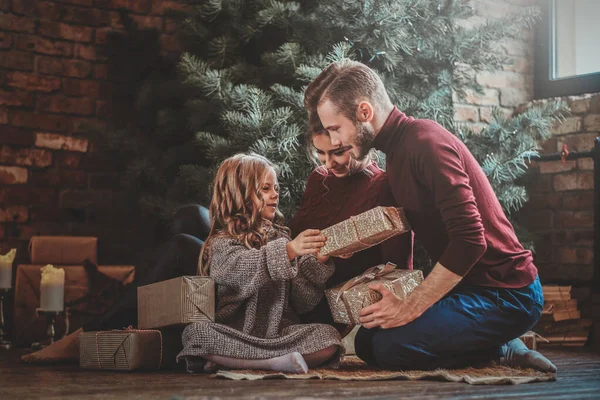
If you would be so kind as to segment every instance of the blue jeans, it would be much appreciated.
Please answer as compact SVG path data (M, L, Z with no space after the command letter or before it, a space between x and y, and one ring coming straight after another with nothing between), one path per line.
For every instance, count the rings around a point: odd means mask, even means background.
M404 326L388 329L376 328L372 329L360 328L355 339L356 355L369 364L387 369L402 370L418 369L423 370L441 368L458 368L502 357L501 345L521 335L531 329L540 318L544 299L539 277L535 281L526 287L515 289L492 288L477 286L460 285L431 307L417 319Z

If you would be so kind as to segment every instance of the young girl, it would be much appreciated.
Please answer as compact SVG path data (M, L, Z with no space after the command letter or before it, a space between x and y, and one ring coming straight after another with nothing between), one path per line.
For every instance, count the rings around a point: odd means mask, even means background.
M214 368L215 364L234 369L264 369L295 373L306 373L309 368L338 361L343 350L339 334L332 326L319 324L298 325L298 314L306 313L316 306L323 297L325 281L333 274L333 265L317 253L326 240L318 230L306 230L291 241L288 229L276 224L282 215L278 212L279 188L273 164L262 156L251 154L238 154L224 161L217 172L210 209L212 229L200 257L199 267L201 274L211 276L217 285L216 323L192 323L183 332L183 349L177 360L185 359L190 372Z

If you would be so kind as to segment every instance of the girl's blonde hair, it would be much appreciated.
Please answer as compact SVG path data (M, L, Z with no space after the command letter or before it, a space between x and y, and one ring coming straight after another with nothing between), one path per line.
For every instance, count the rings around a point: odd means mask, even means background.
M267 231L269 226L274 226L279 229L286 229L263 219L261 215L262 211L265 206L260 192L267 173L271 169L275 170L274 164L264 157L253 153L247 154L237 154L223 161L218 170L215 177L211 202L209 209L211 224L211 231L200 253L199 268L200 275L209 275L208 255L204 250L208 248L211 237L231 237L237 239L248 248L261 248L268 240ZM276 209L274 222L283 220L283 215Z

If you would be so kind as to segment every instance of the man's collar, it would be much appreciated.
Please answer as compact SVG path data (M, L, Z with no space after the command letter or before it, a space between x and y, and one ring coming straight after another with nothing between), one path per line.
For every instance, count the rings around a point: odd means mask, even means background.
M393 110L392 110L381 128L374 141L374 147L388 155L396 148L392 145L395 140L404 130L404 125L408 122L409 118L396 107L394 106Z

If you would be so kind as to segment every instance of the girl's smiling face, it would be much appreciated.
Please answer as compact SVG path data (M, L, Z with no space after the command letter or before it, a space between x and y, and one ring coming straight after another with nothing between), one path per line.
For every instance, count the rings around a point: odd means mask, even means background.
M349 173L349 165L351 161L351 153L350 155L351 146L334 146L329 135L324 133L313 135L312 139L313 145L316 150L319 161L332 173L339 178L347 176Z
M264 204L255 205L260 208L262 206L261 216L262 218L270 221L274 220L279 198L279 186L276 174L273 168L268 168L265 174L264 179L260 187L260 198Z

